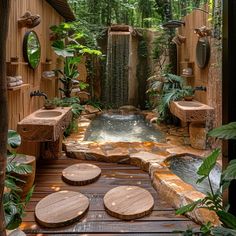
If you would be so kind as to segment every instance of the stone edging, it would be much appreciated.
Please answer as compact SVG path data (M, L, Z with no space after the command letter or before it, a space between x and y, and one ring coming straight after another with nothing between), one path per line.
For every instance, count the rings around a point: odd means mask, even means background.
M171 172L165 163L165 160L173 156L182 154L197 155L203 157L207 155L210 151L197 150L192 148L189 146L180 145L180 146L169 143L140 142L132 143L123 142L111 143L100 143L85 141L83 141L85 132L91 121L89 119L82 117L78 124L79 129L77 133L72 135L65 140L64 145L65 150L68 157L84 160L89 160L105 162L125 163L140 167L143 170L149 173L153 185L159 195L172 205L176 209L199 199L204 198L204 194L197 191L190 185L186 183L177 176ZM199 208L186 215L197 223L206 223L210 221L214 225L219 225L220 222L215 212L203 208ZM146 120L150 121L155 117L150 114L145 115Z

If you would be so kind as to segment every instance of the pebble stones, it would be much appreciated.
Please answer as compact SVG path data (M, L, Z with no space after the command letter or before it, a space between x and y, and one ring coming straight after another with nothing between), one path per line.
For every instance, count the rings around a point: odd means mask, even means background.
M70 191L58 191L60 192L53 193L47 196L37 203L35 210L35 216L38 223L43 226L52 228L57 227L66 226L78 220L84 216L87 211L89 207L89 201L87 197L82 194L78 192Z
M78 186L89 184L97 180L101 174L101 169L95 165L89 164L75 164L73 165L72 165L63 170L62 175L62 177L63 181L71 185L80 185Z
M143 217L151 213L154 206L154 200L151 194L146 190L142 188L135 186L121 186L112 189L105 194L104 199L104 205L106 210L110 215L120 219L127 220L131 220Z

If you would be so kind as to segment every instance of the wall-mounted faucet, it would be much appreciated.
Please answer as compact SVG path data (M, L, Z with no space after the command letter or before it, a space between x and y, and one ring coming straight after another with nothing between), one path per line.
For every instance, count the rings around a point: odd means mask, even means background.
M194 89L194 91L206 91L208 89L204 86L196 86Z
M45 98L46 99L47 99L47 95L45 93L38 90L39 91L34 91L30 93L30 97L37 96L44 96Z

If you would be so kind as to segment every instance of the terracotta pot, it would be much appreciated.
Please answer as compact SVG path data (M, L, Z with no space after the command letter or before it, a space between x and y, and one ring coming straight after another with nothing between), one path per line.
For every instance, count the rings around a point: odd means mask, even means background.
M16 184L23 190L19 194L24 198L32 187L34 183L35 178L36 166L36 158L33 156L25 155L21 154L17 154L17 157L13 160L16 162L20 164L26 164L32 166L32 172L28 174L18 174L14 173L14 175L15 177L20 179L24 181L24 183L20 182Z
M192 101L193 100L193 96L185 96L184 99L186 101Z

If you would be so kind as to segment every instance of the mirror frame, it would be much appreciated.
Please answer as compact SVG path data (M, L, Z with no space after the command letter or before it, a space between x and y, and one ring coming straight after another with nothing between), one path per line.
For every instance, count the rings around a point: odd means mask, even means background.
M23 55L24 59L28 64L30 68L35 69L37 68L40 62L41 54L41 46L40 41L36 32L32 30L33 31L29 31L25 33L23 41ZM28 40L30 33L33 33L35 36L38 42L39 46L39 58L38 62L34 68L30 62L27 48L28 44Z
M210 59L211 50L210 49L210 43L207 37L201 37L200 39L199 37L196 47L196 62L198 66L200 69L204 69L208 64ZM202 45L205 44L205 46ZM201 57L203 58L198 58ZM203 50L204 48L204 52Z

